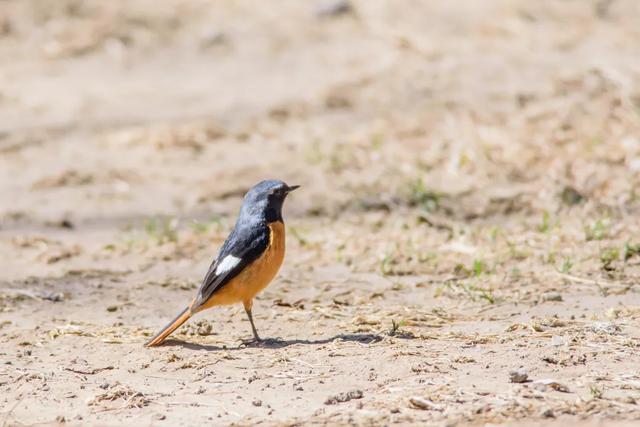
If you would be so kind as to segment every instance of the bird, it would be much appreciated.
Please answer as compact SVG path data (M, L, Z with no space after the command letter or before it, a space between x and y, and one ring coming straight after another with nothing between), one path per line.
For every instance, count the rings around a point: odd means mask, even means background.
M283 204L289 193L297 189L300 185L288 185L280 180L264 180L253 186L245 195L235 226L223 244L217 256L211 264L193 300L175 318L158 333L145 343L145 347L158 346L172 333L196 313L216 306L242 303L250 323L254 340L259 343L262 341L256 329L252 314L253 298L273 280L283 262L285 253L285 229L282 214Z

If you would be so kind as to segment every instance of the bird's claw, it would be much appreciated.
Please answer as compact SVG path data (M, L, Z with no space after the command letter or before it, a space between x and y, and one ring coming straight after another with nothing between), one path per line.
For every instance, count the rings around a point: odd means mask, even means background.
M254 338L244 339L240 339L240 341L244 346L251 347L260 347L264 345L266 341L259 338L253 337Z

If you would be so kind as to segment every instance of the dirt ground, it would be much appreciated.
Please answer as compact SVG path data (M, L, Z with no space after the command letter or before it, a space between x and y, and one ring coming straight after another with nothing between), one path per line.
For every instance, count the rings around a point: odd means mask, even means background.
M634 0L311 1L154 1L0 0L0 426L45 425L427 425L632 426L640 420L640 57L640 3ZM303 186L286 201L287 257L278 278L255 300L254 316L265 346L243 344L252 335L241 305L202 312L162 347L146 349L141 344L187 304L232 225L246 189L265 177Z

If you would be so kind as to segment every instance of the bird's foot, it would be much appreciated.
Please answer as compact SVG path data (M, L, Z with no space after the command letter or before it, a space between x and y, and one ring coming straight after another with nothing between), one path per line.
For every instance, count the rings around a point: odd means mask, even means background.
M259 337L251 337L253 338L245 339L240 339L241 344L248 347L261 347L269 340L265 341Z

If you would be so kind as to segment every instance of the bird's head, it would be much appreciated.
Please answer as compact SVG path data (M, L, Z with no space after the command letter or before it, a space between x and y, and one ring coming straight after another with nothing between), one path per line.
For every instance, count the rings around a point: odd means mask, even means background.
M264 220L268 223L276 221L282 221L282 207L285 199L290 192L298 188L298 185L289 186L284 182L280 180L264 180L252 187L245 195L241 212L241 217L251 218Z

